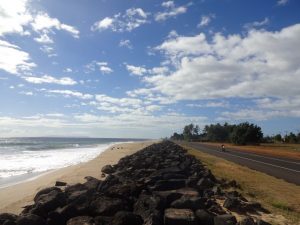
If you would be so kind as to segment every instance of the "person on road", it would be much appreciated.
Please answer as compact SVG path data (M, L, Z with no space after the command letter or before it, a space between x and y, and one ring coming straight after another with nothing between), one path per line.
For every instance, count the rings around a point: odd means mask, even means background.
M221 146L222 152L225 152L225 145L223 143Z

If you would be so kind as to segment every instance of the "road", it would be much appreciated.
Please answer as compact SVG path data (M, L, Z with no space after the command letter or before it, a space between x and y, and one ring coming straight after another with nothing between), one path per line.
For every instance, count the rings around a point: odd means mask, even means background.
M284 180L288 182L300 185L300 160L293 160L260 155L252 153L246 152L242 152L242 150L228 149L224 152L221 151L221 147L209 146L201 143L186 142L182 143L179 143L188 146L201 151L233 162L267 174Z

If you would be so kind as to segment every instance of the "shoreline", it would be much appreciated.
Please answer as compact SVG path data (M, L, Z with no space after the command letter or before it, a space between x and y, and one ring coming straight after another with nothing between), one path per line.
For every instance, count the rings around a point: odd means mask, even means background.
M158 142L153 140L154 141L150 141L123 143L114 144L107 148L92 160L78 164L50 171L40 174L36 177L30 178L20 183L6 187L0 188L0 213L13 213L18 214L22 211L22 207L26 205L32 204L33 196L40 190L47 187L54 186L56 181L62 181L70 184L81 183L85 181L84 177L91 176L101 180L101 168L108 164L116 164L119 160L121 158L127 155L130 155L153 143Z
M127 141L125 142L113 142L109 144L108 144L104 147L102 144L94 146L93 149L95 148L99 148L99 153L92 158L81 162L69 165L66 165L58 168L48 169L50 170L36 172L23 174L4 178L0 179L0 191L2 190L1 189L9 187L20 184L37 179L42 176L46 175L55 171L73 166L74 166L86 163L96 158L103 153L103 152L116 145L131 143L136 143L133 141ZM86 147L85 147L80 150L86 149ZM0 202L1 204L1 200L0 198Z

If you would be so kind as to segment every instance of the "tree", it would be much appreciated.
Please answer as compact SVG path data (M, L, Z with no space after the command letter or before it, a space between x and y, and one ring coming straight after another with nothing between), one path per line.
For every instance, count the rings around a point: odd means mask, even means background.
M281 134L276 134L274 137L274 141L277 142L282 142L282 138Z
M192 123L190 124L185 126L183 130L183 136L184 140L189 141L192 139L197 139L199 134L199 127L197 124L196 126Z
M170 138L173 140L183 140L183 135L181 134L177 134L179 133L174 132L172 136Z
M242 123L235 126L232 133L231 134L231 141L236 144L242 145L251 144L255 144L260 143L263 137L263 134L260 127L256 125L245 122L246 123Z

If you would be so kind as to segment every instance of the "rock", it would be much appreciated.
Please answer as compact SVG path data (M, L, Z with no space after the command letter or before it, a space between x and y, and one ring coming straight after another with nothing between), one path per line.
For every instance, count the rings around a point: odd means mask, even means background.
M223 215L219 215L215 217L214 218L214 225L236 225L237 221L235 217L233 215L225 214Z
M227 198L224 203L223 206L224 207L231 210L239 210L241 209L241 205L240 201L237 197L233 197L231 198Z
M151 189L154 191L161 191L172 190L181 188L185 187L185 180L181 179L171 179L169 180L160 180L156 182L155 187L154 185Z
M8 220L7 220L2 224L5 225L16 225L16 223L12 221ZM0 224L1 224L1 223L0 222Z
M93 218L88 216L79 216L77 217L71 218L71 219L67 221L67 225L95 225L95 222Z
M122 211L118 211L120 212L117 212L113 218L113 219L110 224L113 225L141 225L143 224L143 220L141 216L138 215L131 212Z
M17 215L9 213L1 213L0 216L0 224L4 224L4 222L9 221L15 222L18 217Z
M68 184L66 182L58 181L56 181L55 186L65 186Z
M87 181L83 184L86 188L88 190L93 190L93 191L97 190L98 187L102 181L99 180L93 177L87 176L89 177L85 177L85 178Z
M256 224L252 218L248 216L244 218L237 224L240 225L256 225Z
M197 222L199 223L197 224L213 225L214 221L213 216L204 210L202 209L200 209L195 212Z
M101 197L99 197L91 203L90 210L93 215L109 216L113 216L116 212L129 209L129 208L126 203L122 200L117 198Z
M97 225L110 225L110 223L112 219L112 217L98 216L94 218L94 220L96 224Z
M101 172L105 173L106 174L111 174L115 172L114 168L110 165L108 165L104 166L101 170Z
M33 214L27 214L29 215L24 215L19 217L16 221L16 224L19 225L45 225L46 223L46 222L43 218Z
M258 220L257 221L257 225L271 225L271 224L260 219Z
M174 208L182 209L186 209L188 208L193 210L202 209L205 207L205 200L203 198L199 197L182 196L181 198L173 202L172 201L171 207Z
M211 188L214 186L214 182L212 181L210 180L212 179L206 178L202 178L197 182L196 186L198 189L198 190L202 191L206 189Z
M155 196L143 194L141 194L136 202L134 206L134 213L140 215L143 219L145 224L153 225L157 225L161 224L162 220L162 214L161 212L163 208L163 204L162 200L159 196Z
M64 192L63 194L61 190L54 190L46 194L39 195L39 196L36 200L37 205L36 209L39 210L46 212L48 212L54 210L59 207L64 206L66 203L66 198Z
M43 189L38 192L37 193L34 198L34 202L36 202L36 201L39 197L40 195L47 194L54 190L59 191L60 191L60 189L56 187L51 187Z
M164 221L165 225L197 225L196 219L194 214L192 210L188 209L179 209L169 208L165 210L164 219Z

